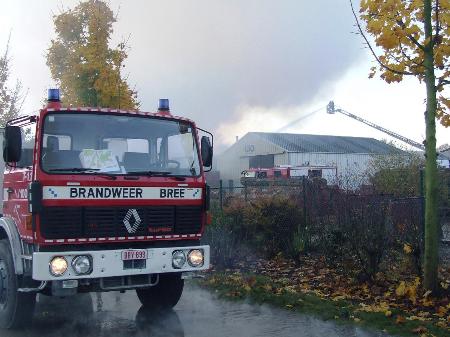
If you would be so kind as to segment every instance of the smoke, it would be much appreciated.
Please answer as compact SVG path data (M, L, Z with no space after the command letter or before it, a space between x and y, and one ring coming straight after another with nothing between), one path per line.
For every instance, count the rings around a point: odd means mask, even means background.
M192 118L201 126L217 131L240 121L246 113L258 107L273 114L272 118L283 117L286 108L308 104L322 87L336 80L353 64L357 62L362 50L360 40L352 34L353 20L347 3L333 0L311 1L287 0L282 2L269 0L229 1L216 1L200 0L193 2L179 0L167 2L140 2L134 6L121 6L116 31L131 33L129 43L132 48L126 69L130 74L130 82L136 83L144 110L155 110L157 97L168 97L172 99L172 110L176 113Z
M347 1L326 0L310 1L288 0L237 0L217 1L206 0L136 1L109 0L110 7L118 16L111 44L112 48L124 39L131 48L122 74L127 77L131 86L137 88L143 111L155 111L158 98L170 98L172 112L194 119L198 125L216 132L221 128L233 136L229 139L220 135L219 142L230 142L237 134L239 124L244 132L249 124L245 122L247 114L258 109L273 113L270 121L263 119L257 125L269 129L273 118L277 119L279 128L290 120L298 118L299 107L306 106L308 111L320 91L333 89L337 80L364 56L360 37L352 34L354 21ZM14 77L19 78L30 91L23 109L28 113L41 107L46 88L52 83L45 61L45 53L54 34L52 14L58 12L62 5L60 0L54 0L37 4L22 0L6 4L0 18L6 27L13 30L11 45ZM78 4L77 0L68 0L63 7L71 8ZM7 28L1 37L3 42L7 40Z
M181 300L173 310L161 311L154 311L142 308L134 291L129 291L125 294L113 293L103 293L100 308L98 298L95 294L79 294L75 297L57 298L41 296L37 306L32 328L14 331L8 330L0 330L0 336L5 337L162 337L174 337L193 336L197 337L254 336L262 337L283 336L347 336L374 336L379 334L360 330L358 327L340 327L331 322L325 322L313 317L264 305L256 305L245 302L235 302L220 300L215 294L188 282Z

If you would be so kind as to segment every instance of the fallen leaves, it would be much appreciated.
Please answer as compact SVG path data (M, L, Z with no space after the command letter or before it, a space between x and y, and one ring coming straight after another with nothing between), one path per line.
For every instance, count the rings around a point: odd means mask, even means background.
M361 308L359 309L360 311L371 312L380 312L387 313L385 312L389 311L389 306L387 302L380 302L382 303L377 303L369 305L362 303L360 304Z
M416 304L417 298L417 290L420 284L420 278L416 277L414 281L410 283L406 283L405 281L401 281L399 285L396 289L395 292L398 297L402 297L407 296L413 304Z
M361 319L356 313L378 313L398 325L418 324L422 325L433 324L437 327L449 329L450 325L450 295L447 290L442 297L436 297L432 292L422 290L420 277L408 277L404 275L402 280L385 273L377 273L375 280L361 282L355 277L351 277L348 272L351 268L330 264L320 256L309 255L302 257L300 263L284 259L280 256L273 260L255 259L241 262L235 270L236 274L228 271L229 276L226 282L230 282L239 291L229 292L231 297L240 297L251 292L255 289L278 296L304 296L301 294L310 294L325 300L329 300L337 305L351 303L354 307L351 312L355 314L355 318ZM442 283L446 285L450 284L450 271L443 270L444 279ZM261 283L255 276L243 276L247 272L251 275L260 275L271 281L267 283ZM302 305L300 299L299 302L289 303L285 308L292 309ZM346 316L340 313L336 315L342 319ZM212 276L212 285L216 282ZM355 320L349 315L350 319Z
M448 308L447 307L439 306L437 310L436 316L437 314L437 316L442 318L446 316L448 311Z

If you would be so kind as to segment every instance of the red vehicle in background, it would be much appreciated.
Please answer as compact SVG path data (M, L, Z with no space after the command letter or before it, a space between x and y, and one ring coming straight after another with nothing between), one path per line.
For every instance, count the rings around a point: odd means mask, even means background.
M241 176L241 183L244 185L251 185L258 184L262 182L278 182L289 181L294 182L304 177L310 179L323 178L329 181L337 181L337 166L315 165L308 165L298 166L284 165L282 166L278 166L271 168L252 168L242 171Z
M193 121L170 114L168 100L162 99L156 113L94 108L63 108L59 100L59 90L49 89L49 104L35 116L25 116L9 121L4 131L3 150L5 169L3 184L3 213L0 219L0 328L18 328L31 321L37 293L56 296L68 296L83 292L122 290L134 289L144 306L169 307L176 305L183 291L182 273L209 269L209 246L199 244L206 222L209 203L209 191L203 174L212 164L212 134L196 127ZM209 135L199 137L200 131Z

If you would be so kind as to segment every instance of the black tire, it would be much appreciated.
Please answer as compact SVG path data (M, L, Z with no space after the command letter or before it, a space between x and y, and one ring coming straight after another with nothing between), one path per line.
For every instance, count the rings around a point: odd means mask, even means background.
M25 327L30 325L33 317L36 300L36 294L32 293L20 293L17 291L19 282L18 281L18 277L15 273L14 264L9 242L5 240L0 240L0 324L0 328L7 329L16 329Z
M173 308L178 302L182 294L184 286L184 281L181 277L181 273L159 274L159 281L157 285L148 288L140 289L136 289L137 296L144 307L158 309L166 309Z

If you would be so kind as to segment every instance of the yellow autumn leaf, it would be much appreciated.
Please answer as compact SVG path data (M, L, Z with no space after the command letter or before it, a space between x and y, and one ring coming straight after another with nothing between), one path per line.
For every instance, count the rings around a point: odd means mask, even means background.
M436 315L437 313L437 316L441 317L441 318L445 316L446 316L447 312L447 308L442 306L441 305L438 309Z
M406 293L406 283L403 281L401 281L399 286L396 288L395 292L397 296L401 297L405 295Z
M448 327L447 323L443 321L440 321L436 323L437 326L441 328L448 328Z
M430 299L426 298L422 300L422 305L426 307L430 307L434 305L434 302Z
M347 298L347 296L343 295L339 295L332 297L332 301L336 301L343 300Z
M403 250L406 254L410 254L412 252L412 248L409 244L405 243L403 246Z
M377 303L369 305L362 303L360 304L360 308L356 310L359 310L357 311L372 312L381 312L385 313L385 312L389 311L389 307L388 303L384 302L379 302L381 303Z

